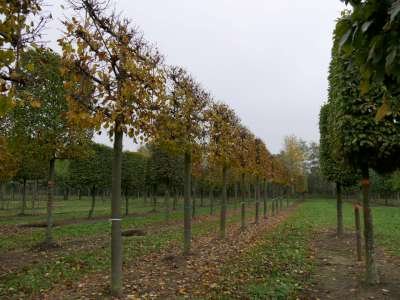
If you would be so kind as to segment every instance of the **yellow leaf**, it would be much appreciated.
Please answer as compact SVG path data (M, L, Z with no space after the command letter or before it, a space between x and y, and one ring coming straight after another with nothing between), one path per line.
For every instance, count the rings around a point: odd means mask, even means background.
M368 93L369 89L369 82L364 80L362 81L361 81L360 85L360 89L361 95L364 95Z
M384 95L383 103L379 109L378 110L376 114L375 119L376 122L380 122L387 114L391 112L391 109L386 97Z
M31 106L34 108L40 108L41 106L41 102L38 100L32 100L31 102Z

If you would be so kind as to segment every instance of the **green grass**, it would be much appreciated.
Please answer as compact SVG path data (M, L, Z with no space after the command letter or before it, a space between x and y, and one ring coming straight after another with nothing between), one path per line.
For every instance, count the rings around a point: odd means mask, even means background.
M110 247L108 235L110 230L110 224L102 222L88 225L72 225L55 229L56 238L75 237L86 236L100 232L106 233L103 244L91 250L61 252L59 256L48 259L32 265L27 268L6 276L0 281L0 296L4 296L10 294L21 297L28 295L37 295L58 283L62 282L66 283L78 280L84 275L93 272L102 272L108 270L110 263ZM173 243L182 243L183 233L183 227L179 226L167 227L156 233L147 235L142 237L134 237L124 238L124 262L128 263L133 260L137 259L144 255L164 248ZM154 223L159 222L161 228L165 217L164 212L151 215L124 219L123 228L133 227L135 228L139 227L144 228ZM214 221L195 223L193 225L193 237L209 234L218 230L219 226L219 219L212 220ZM228 225L234 222L238 223L240 216L237 214L228 217ZM181 220L183 216L182 211L172 213L171 219ZM197 208L197 215L204 215L209 212L209 208ZM254 217L254 212L253 209L246 214L249 219ZM218 210L215 206L215 216L218 216Z
M301 205L297 212L280 225L273 231L266 234L258 245L250 249L236 261L231 262L223 271L223 279L218 290L212 297L216 299L230 299L235 298L242 299L296 299L296 296L308 282L309 275L313 270L313 261L310 257L311 252L309 246L313 238L313 233L324 228L336 228L336 205L334 200L316 200L307 201ZM374 207L373 211L377 244L385 247L385 249L396 255L400 255L400 208L386 207ZM344 222L347 230L353 230L353 205L347 202L344 206Z
M309 246L315 231L325 228L336 228L336 208L334 200L317 200L304 202L292 216L274 230L263 235L256 246L248 249L244 254L225 266L222 279L212 297L218 299L246 298L255 299L287 299L294 298L307 283L308 275L313 271L313 262L310 256ZM37 295L59 283L74 282L86 274L102 272L107 272L110 263L109 240L110 225L108 221L99 221L92 224L77 224L54 228L55 239L61 240L66 238L77 239L84 237L104 237L103 242L89 250L60 251L60 255L31 265L29 267L3 277L0 282L0 297L12 294L23 298L28 295ZM124 262L128 263L149 253L160 250L174 243L182 243L182 226L165 227L165 216L163 211L149 215L125 218L123 222L123 228L145 228L154 224L159 224L161 230L145 236L124 238ZM373 210L377 243L395 255L400 255L400 208L388 207L374 207ZM11 236L11 243L8 238L0 240L0 249L5 252L11 249L24 249L43 239L43 229L35 229L32 235L21 235ZM193 236L199 236L218 231L219 220L207 222L196 223L193 227ZM347 230L353 230L353 206L347 202L344 206L344 221ZM171 220L182 220L182 213L181 209L171 215ZM209 213L209 208L197 208L198 216ZM228 223L239 222L239 214L229 217ZM246 215L249 220L254 218L253 209ZM214 215L218 216L217 204Z

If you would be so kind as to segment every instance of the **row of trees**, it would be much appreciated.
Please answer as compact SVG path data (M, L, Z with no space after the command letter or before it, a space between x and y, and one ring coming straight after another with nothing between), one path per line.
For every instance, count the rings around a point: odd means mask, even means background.
M121 187L134 188L139 179L138 153L123 154L122 147L124 135L137 142L154 144L155 157L162 161L153 166L158 172L154 182L164 184L168 194L176 179L177 165L166 158L170 155L182 158L184 197L184 255L191 252L192 176L208 183L211 187L218 183L222 188L220 237L225 237L226 225L227 187L229 182L239 185L243 198L245 180L253 182L256 191L257 211L258 215L261 188L267 181L289 187L293 191L305 192L303 165L298 163L302 155L293 140L287 139L288 152L277 156L271 155L263 141L255 136L244 126L231 108L212 99L211 95L198 84L188 72L179 67L164 66L162 55L148 42L130 21L111 11L105 3L97 0L67 1L74 16L63 21L66 31L59 41L62 51L60 55L40 44L40 31L48 18L42 11L42 3L38 0L1 1L0 62L1 112L1 182L17 177L24 182L29 179L40 178L47 172L48 187L46 245L53 245L52 220L56 160L72 160L69 167L70 179L90 187L94 196L99 186L111 185L111 248L112 266L111 287L113 295L120 295L122 286ZM111 160L106 147L92 144L91 139L96 132L107 132L114 142ZM111 169L109 177L104 173ZM164 169L157 169L161 164Z
M370 206L370 168L381 174L390 174L399 167L400 135L398 93L399 72L398 57L399 42L398 35L400 5L398 1L381 1L377 0L357 1L345 0L346 4L351 4L353 10L343 12L342 17L338 20L335 32L329 79L330 86L328 103L321 109L320 119L322 168L328 179L336 182L338 191L338 228L338 232L342 232L341 217L340 190L342 186L350 185L361 179L363 198L364 226L366 269L366 281L372 285L379 282L375 259L372 216Z

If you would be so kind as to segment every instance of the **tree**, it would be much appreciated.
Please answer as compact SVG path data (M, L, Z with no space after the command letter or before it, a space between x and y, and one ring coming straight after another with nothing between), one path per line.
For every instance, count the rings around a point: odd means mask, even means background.
M70 124L65 117L68 109L63 85L64 77L60 74L61 62L59 55L46 48L35 48L22 54L20 64L20 71L23 77L29 79L17 89L17 96L22 99L31 99L27 101L22 101L7 113L6 117L11 124L7 133L10 145L16 152L16 157L20 158L27 154L23 151L31 151L32 155L21 161L26 165L28 160L38 160L46 163L43 167L48 169L47 227L45 243L48 247L54 244L52 233L53 219L52 213L53 209L53 197L55 182L55 160L71 158L83 155L85 151L85 146L91 137L91 131L81 130Z
M16 1L0 0L0 14L2 17L0 21L0 114L1 116L23 99L16 96L15 92L16 86L23 84L27 79L20 71L20 59L23 54L40 36L41 31L45 25L47 21L52 16L44 16L42 13L42 0L26 0Z
M400 18L399 14L400 10L400 2L393 0L388 1L372 0L360 1L340 0L347 4L351 4L352 10L343 14L337 25L336 32L336 39L340 52L347 57L351 57L354 64L358 65L359 75L359 86L362 94L367 93L370 89L374 89L375 83L383 84L385 88L385 92L380 95L380 109L376 111L376 116L379 120L391 112L391 110L397 111L399 107L398 97L399 91L400 67L399 60L400 53L399 48L400 44L399 39Z
M237 161L236 143L239 131L239 124L240 122L234 111L224 104L217 103L213 103L210 107L206 117L210 120L210 131L209 129L210 141L209 150L211 154L209 161L220 167L222 172L222 196L221 207L220 230L220 237L224 239L226 232L226 222L227 200L227 189L228 171Z
M108 8L102 1L92 0L75 1L70 0L71 7L77 12L77 16L64 22L67 31L65 36L59 41L63 51L64 73L69 74L70 80L64 85L68 92L69 110L68 116L71 121L82 127L93 127L99 131L103 125L107 130L110 136L114 138L112 173L112 233L111 260L112 264L111 281L111 291L114 296L119 296L122 291L122 247L121 224L121 181L122 147L123 134L125 133L135 140L144 139L152 130L152 112L160 107L163 97L158 96L164 92L164 80L159 67L162 57L146 42L138 31L132 27L130 21L122 18L114 12L107 14Z
M362 70L357 62L359 58L356 51L344 56L340 52L340 40L342 21L339 20L334 39L336 44L332 56L332 67L330 79L330 88L333 89L332 112L336 120L333 130L333 134L337 139L336 143L340 146L340 151L343 155L344 159L361 172L362 178L364 221L364 228L366 259L366 279L368 283L373 284L379 282L374 255L374 244L372 215L369 196L370 187L369 169L371 168L381 173L389 173L399 166L400 134L400 126L397 121L398 113L393 110L390 115L386 115L377 122L375 117L386 99L391 98L382 84L377 82L372 82L367 91L359 88L363 81ZM346 14L343 18L347 18Z
M157 118L156 125L158 129L154 138L156 142L169 151L182 154L184 157L184 247L183 251L184 255L188 255L191 250L192 228L191 230L192 210L191 191L192 161L193 155L199 148L201 142L205 136L205 113L210 101L208 93L204 91L200 85L183 69L178 67L170 67L168 70L167 96L166 94L167 104L161 110Z
M121 183L125 198L125 215L129 215L129 196L132 192L144 190L146 175L146 167L148 159L147 157L137 152L132 152L126 151L123 153L122 164L122 176Z
M336 186L337 210L337 234L340 238L344 233L342 199L342 187L350 186L355 184L358 177L354 169L351 168L344 160L343 155L339 155L338 145L334 145L337 138L332 134L334 133L333 128L335 120L332 117L332 113L330 109L332 104L326 104L321 108L319 125L320 129L320 160L321 170L324 176L330 181L335 182Z
M5 138L0 136L0 197L1 207L3 210L4 206L4 184L9 180L14 177L18 169L18 165L17 161L9 150L7 142Z
M292 189L292 195L296 192L305 193L306 189L304 169L305 154L300 141L295 135L285 137L284 142L284 149L281 154L281 158L288 172L289 178L289 183Z
M74 186L81 188L86 187L90 188L91 198L92 198L91 207L88 214L88 219L92 218L95 208L96 192L101 189L111 185L111 173L112 149L103 145L93 143L88 152L88 156L82 159L71 160L69 167L69 182Z

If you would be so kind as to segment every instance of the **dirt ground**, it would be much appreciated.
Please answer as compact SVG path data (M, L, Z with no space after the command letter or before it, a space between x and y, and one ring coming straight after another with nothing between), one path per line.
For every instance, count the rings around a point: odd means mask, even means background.
M259 225L250 224L245 232L241 232L238 224L231 225L227 230L227 237L221 240L216 232L193 240L193 254L187 257L181 256L181 245L177 244L158 253L152 253L124 267L124 299L180 299L189 298L205 299L212 293L220 279L222 267L257 242L264 231L272 230L294 212L295 206L286 211L262 221ZM108 274L94 274L85 278L73 286L59 286L49 292L44 299L52 299L56 296L61 298L76 299L103 299L107 297L109 279Z
M371 287L367 286L364 282L364 262L357 262L356 257L355 234L348 233L341 239L337 238L334 231L324 231L316 235L313 246L316 265L311 279L312 284L306 292L302 295L301 299L336 299L345 300L349 299L353 300L370 299L400 299L400 262L399 258L392 257L385 253L381 248L377 248L376 255L381 284Z

